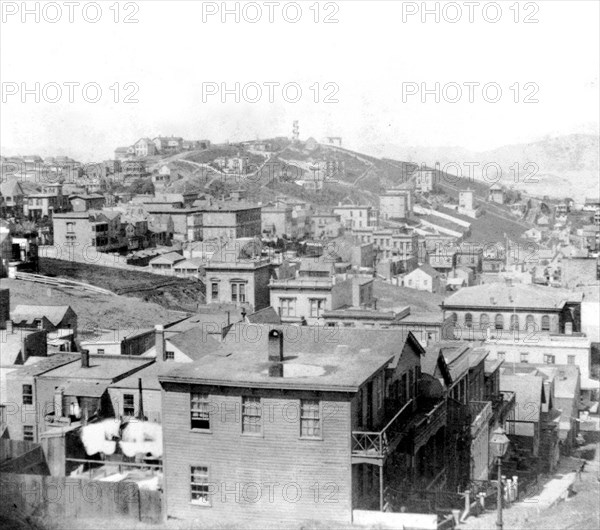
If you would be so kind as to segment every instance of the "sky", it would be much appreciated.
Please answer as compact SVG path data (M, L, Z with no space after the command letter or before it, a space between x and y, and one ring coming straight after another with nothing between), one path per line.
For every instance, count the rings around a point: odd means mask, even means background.
M356 148L377 144L432 146L455 145L476 151L536 140L546 136L576 133L599 134L599 1L478 2L469 21L469 6L464 2L426 2L432 12L423 19L422 2L362 1L314 2L207 2L147 0L115 4L115 0L73 5L70 23L68 2L26 2L33 13L22 18L21 2L3 2L0 32L0 76L2 83L0 146L3 155L68 155L84 162L111 158L115 147L130 145L143 136L173 135L222 142L291 135L293 120L299 120L300 138L342 136L344 145ZM223 5L233 11L223 20Z

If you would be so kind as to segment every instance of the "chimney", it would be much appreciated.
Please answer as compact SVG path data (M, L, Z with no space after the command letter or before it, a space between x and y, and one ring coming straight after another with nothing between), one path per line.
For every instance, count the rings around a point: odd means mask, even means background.
M144 415L143 403L142 384L142 379L138 377L139 404L138 415L138 419L141 421L145 420Z
M283 369L284 371L283 363L274 363L269 366L269 377L283 377Z
M85 349L81 349L81 364L82 368L89 368L90 364L89 363L89 350Z
M13 332L13 323L10 319L6 321L6 330L7 334L12 334Z
M55 419L62 418L63 414L63 392L64 390L62 386L60 386L55 389L54 396L54 413Z
M162 361L166 360L165 357L166 353L165 350L164 327L161 325L155 325L155 347L156 357L157 361Z
M284 358L284 340L283 331L279 329L274 329L269 332L268 339L268 353L269 361L279 363L283 362Z

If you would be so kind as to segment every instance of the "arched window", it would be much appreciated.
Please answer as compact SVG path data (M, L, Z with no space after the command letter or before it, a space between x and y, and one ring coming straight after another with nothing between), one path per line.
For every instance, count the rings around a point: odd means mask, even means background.
M451 313L450 317L453 325L456 326L456 325L458 318L456 313Z
M535 320L533 315L529 314L526 317L526 330L529 331L534 331L535 329Z
M495 317L495 329L498 330L503 330L504 328L504 319L502 314L497 314Z
M472 321L473 321L471 313L466 313L464 319L466 329L467 328L472 328Z
M550 331L550 317L547 315L543 315L542 318L541 323L541 327L542 331Z
M519 316L516 314L512 314L510 318L510 330L519 330Z
M480 325L480 329L484 329L488 327L489 325L489 317L486 313L482 313L480 316L479 321Z

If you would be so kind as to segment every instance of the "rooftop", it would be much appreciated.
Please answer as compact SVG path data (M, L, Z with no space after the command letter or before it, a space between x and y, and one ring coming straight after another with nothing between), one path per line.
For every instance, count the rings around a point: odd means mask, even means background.
M29 324L33 323L35 320L44 317L48 319L56 327L65 317L68 311L71 309L70 306L22 305L17 305L11 313L11 319L17 324L25 322Z
M166 264L174 264L182 261L185 259L180 253L176 252L168 252L150 260L150 264L157 264L161 263Z
M220 348L220 343L216 339L212 337L208 330L204 327L194 327L184 332L172 335L168 337L169 342L178 348L181 352L187 356L193 361L199 360L208 354L213 353Z
M227 336L218 355L206 356L202 363L195 363L176 368L166 376L161 377L160 381L201 383L229 386L244 386L270 388L316 389L355 392L362 383L390 362L396 354L400 355L407 340L411 340L416 351L423 352L418 343L409 333L393 330L366 330L334 329L304 326L280 326L284 336L284 350L283 377L269 376L268 345L268 334L272 327L252 324L235 324Z
M269 306L254 313L250 314L246 317L248 322L254 324L281 324L281 319L279 315L273 307Z
M193 328L203 328L209 333L221 332L222 328L232 323L241 321L241 314L240 309L233 306L230 308L219 308L218 306L212 307L209 306L205 312L195 314L181 321L171 324L165 326L165 331L168 338L171 333L180 333Z
M27 362L26 364L16 368L11 372L10 377L29 377L38 376L64 365L80 360L81 356L77 353L57 353L57 354L42 358L35 358L38 359L35 363L31 363Z
M427 274L433 278L439 278L440 274L430 265L426 263L414 270L419 271L421 271ZM407 274L407 276L409 276L416 271L411 271L413 272Z
M481 307L495 307L553 309L560 309L568 302L582 302L582 294L555 288L523 284L513 285L502 283L489 283L481 285L463 288L446 299L442 305L446 307L457 307L461 306L470 308Z
M515 419L525 421L539 422L540 418L543 388L543 378L536 374L525 373L514 375L505 374L503 368L500 377L500 391L514 391L516 404L515 411Z
M100 330L97 335L92 336L80 342L83 344L112 342L119 343L126 339L131 339L137 336L153 331L153 328L116 328L118 329Z
M400 322L402 324L443 324L444 320L443 312L412 312L405 317L402 318Z
M119 355L90 355L89 368L84 368L80 362L67 364L45 372L42 377L46 377L72 379L90 379L107 380L111 381L131 372L139 369L154 361L148 358ZM81 355L78 355L79 359L81 359Z

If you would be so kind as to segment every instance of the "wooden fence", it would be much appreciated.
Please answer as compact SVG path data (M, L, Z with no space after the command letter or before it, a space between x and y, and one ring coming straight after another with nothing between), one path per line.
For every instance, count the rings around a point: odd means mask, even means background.
M112 291L81 282L60 278L51 277L17 271L15 274L15 279L34 282L56 287L68 288L81 290L100 294L115 295Z
M3 473L0 477L0 502L4 505L14 506L17 511L27 516L39 516L52 519L93 518L106 519L123 517L146 522L157 523L162 522L162 493L158 491L140 489L135 482L123 481L114 483L76 478Z

